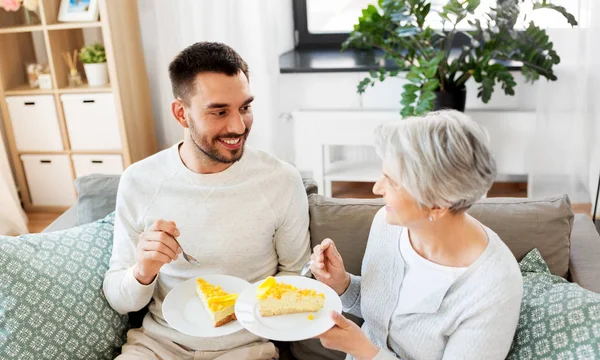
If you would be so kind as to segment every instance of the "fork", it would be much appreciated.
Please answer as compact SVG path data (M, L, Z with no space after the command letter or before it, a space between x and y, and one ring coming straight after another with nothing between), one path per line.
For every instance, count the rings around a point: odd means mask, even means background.
M304 265L301 270L300 274L301 276L305 276L310 277L308 274L310 273L310 266L315 262L311 259L305 264Z
M189 263L196 266L200 266L200 265L199 261L192 256L187 254L183 249L179 242L178 241L175 237L171 236L177 243L181 249L183 257Z

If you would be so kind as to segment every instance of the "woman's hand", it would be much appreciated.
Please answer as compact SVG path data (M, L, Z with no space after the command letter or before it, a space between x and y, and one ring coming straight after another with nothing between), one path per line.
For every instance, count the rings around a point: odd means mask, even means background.
M351 355L358 360L371 360L378 354L379 348L368 339L358 325L347 319L341 314L336 312L332 312L331 316L336 325L332 328L318 337L325 348L341 351Z
M350 276L345 270L342 258L337 249L334 243L331 239L324 239L320 245L315 246L311 259L314 261L311 267L311 271L317 280L331 287L338 295L342 295L346 290L350 283Z

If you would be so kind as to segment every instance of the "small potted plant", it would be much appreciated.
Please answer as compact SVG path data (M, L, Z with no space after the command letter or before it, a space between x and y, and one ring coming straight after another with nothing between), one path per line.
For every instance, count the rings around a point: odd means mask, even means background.
M94 43L96 44L89 45L82 48L80 53L79 58L84 65L85 72L89 86L101 86L108 83L108 74L105 49L103 45L99 43Z

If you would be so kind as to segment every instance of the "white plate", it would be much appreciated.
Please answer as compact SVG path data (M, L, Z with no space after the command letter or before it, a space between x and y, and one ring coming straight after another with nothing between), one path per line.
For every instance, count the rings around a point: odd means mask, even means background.
M234 333L243 329L242 325L237 321L232 321L225 325L215 328L208 312L195 292L196 288L196 278L192 278L179 284L168 293L162 305L163 316L170 326L182 333L192 336L201 337L213 337L222 336ZM250 286L250 283L242 279L236 277L225 275L206 275L201 277L211 284L220 285L224 291L232 293L240 293Z
M277 282L282 281L300 288L313 289L325 295L324 307L315 313L304 313L265 317L261 317L258 300L255 293L258 286L262 281L253 284L241 293L236 302L235 309L236 317L243 327L257 336L278 341L296 341L308 339L322 334L333 327L334 323L331 319L331 311L342 312L342 305L339 296L328 286L311 278L296 276L281 276L276 278ZM309 314L314 314L314 320L307 319Z

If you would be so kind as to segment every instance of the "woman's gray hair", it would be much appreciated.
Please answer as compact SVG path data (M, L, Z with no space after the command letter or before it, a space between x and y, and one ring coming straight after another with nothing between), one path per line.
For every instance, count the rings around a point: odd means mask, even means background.
M462 113L454 110L445 110L430 113L421 117L413 117L379 126L375 132L377 153L382 159L389 176L417 200L420 205L430 208L437 207L448 208L454 213L465 211L475 202L484 196L491 187L496 177L496 164L489 148L488 136L481 126Z

